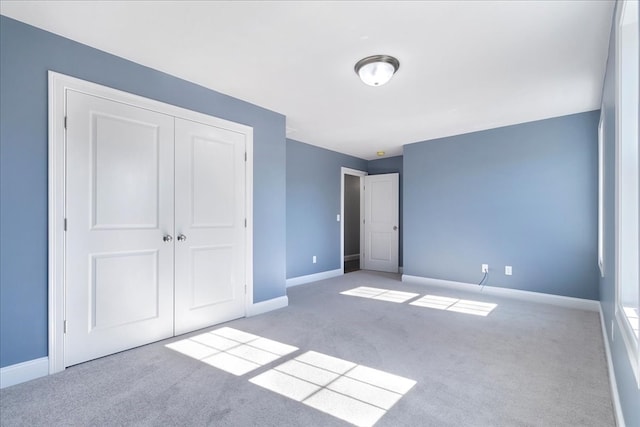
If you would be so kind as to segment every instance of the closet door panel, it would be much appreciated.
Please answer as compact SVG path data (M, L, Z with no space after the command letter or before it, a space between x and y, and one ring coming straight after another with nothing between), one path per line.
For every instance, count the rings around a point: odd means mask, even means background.
M173 334L173 244L163 240L163 236L173 234L174 132L173 117L90 95L69 90L67 94L66 207L67 220L65 270L66 277L65 308L66 329L64 363L68 366L168 337Z
M175 171L176 181L175 210L176 220L175 269L175 333L179 334L244 316L245 270L245 135L224 129L176 118L175 139Z

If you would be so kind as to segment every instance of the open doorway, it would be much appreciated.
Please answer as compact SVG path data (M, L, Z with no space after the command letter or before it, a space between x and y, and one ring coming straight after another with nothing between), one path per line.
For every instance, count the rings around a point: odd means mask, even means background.
M344 273L360 270L360 232L359 228L360 210L360 177L351 175L345 175L344 210L344 256L343 260L344 266Z
M341 260L343 273L347 273L359 270L360 266L363 243L362 239L364 235L362 227L363 223L364 203L363 178L366 174L366 172L346 168L342 168L341 190Z

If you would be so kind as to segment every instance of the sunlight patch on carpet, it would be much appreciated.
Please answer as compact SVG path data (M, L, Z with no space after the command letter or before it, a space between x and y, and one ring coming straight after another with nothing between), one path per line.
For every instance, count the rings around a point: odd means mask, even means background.
M251 379L250 382L358 426L372 426L415 385L416 381L313 351L309 351Z
M361 287L356 288L342 292L340 293L343 295L355 296L365 298L380 300L398 303L403 303L419 295L420 294L392 290L368 287L361 286Z
M231 328L225 327L219 329L168 344L166 347L203 362L209 365L238 376L243 375L278 359L297 350L299 348Z
M456 312L481 316L487 317L486 316L497 307L497 304L448 297L429 295L423 297L409 304L412 305L429 308Z

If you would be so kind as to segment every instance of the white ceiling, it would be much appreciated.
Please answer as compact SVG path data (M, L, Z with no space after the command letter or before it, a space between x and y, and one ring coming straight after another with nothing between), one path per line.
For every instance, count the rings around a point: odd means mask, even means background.
M0 13L119 56L287 115L287 137L366 159L376 158L376 151L385 150L388 156L401 154L403 144L501 126L597 109L600 102L614 1L344 1L340 2L318 1L11 1L1 0ZM390 54L400 59L401 67L390 83L381 87L368 87L358 80L353 68L356 61L372 54Z

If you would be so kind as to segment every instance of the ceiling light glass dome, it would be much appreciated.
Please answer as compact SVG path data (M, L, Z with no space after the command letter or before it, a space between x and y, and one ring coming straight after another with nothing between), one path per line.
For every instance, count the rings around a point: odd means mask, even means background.
M365 58L357 62L355 66L355 71L364 83L371 86L381 86L388 82L399 68L399 61L394 57L386 55L373 55Z

